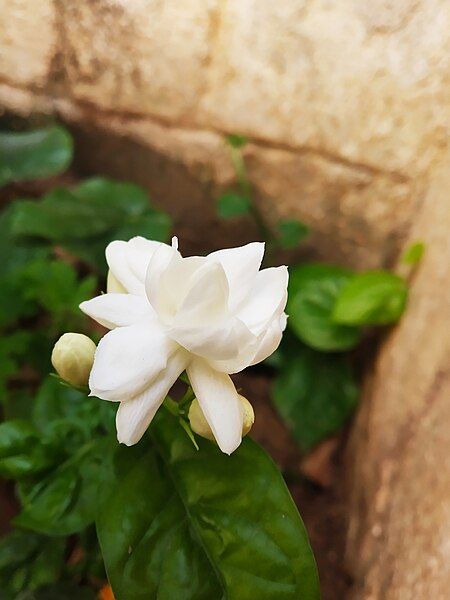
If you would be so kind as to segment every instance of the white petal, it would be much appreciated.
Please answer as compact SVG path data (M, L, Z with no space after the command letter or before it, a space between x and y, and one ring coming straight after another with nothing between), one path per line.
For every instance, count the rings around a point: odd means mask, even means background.
M124 400L140 393L153 381L166 366L169 357L177 348L176 343L169 340L159 324L155 319L148 318L126 327L119 327L106 334L101 340L97 348L89 382L91 394L107 400Z
M222 323L205 327L198 325L190 326L188 321L184 326L175 327L168 330L167 334L185 348L191 352L206 359L219 361L233 359L240 353L241 349L246 347L257 339L248 328L242 322L235 318L226 320Z
M286 266L264 269L257 274L249 297L238 312L237 316L257 335L263 332L274 317L279 315L283 312L286 305L287 299L288 271Z
M192 326L200 326L204 327L218 322L227 316L228 292L229 292L227 279L223 268L220 264L205 262L194 271L189 279L189 287L179 307L173 327L181 326L186 323ZM174 280L171 284L175 290L179 287ZM189 259L184 259L183 263L187 263Z
M146 317L152 317L154 312L146 297L128 294L118 293L107 293L81 303L80 308L83 312L107 328L112 329L118 326L126 326L131 325Z
M245 345L241 345L239 352L235 357L225 360L213 360L212 357L208 357L208 362L212 368L220 372L231 374L240 372L249 366L260 362L272 354L276 349L281 341L282 334L286 326L286 315L283 313L280 317L276 316L266 330L257 337L253 337L253 341Z
M115 241L110 243L106 249L106 258L111 271L115 277L125 288L130 293L138 295L145 295L145 278L148 266L152 257L160 247L171 248L165 244L149 240L142 237L134 237L127 242L121 241Z
M214 371L202 360L194 359L187 368L187 373L195 394L198 400L207 421L221 450L226 454L230 454L241 444L243 417L242 406L233 383L228 375Z
M276 317L262 337L259 343L259 346L250 364L253 365L263 361L277 349L281 341L283 332L286 326L286 315L283 313L280 317Z
M160 288L160 282L161 276L168 267L171 261L177 261L181 260L181 256L176 248L163 244L161 244L154 253L148 265L145 280L145 285L146 295L156 311L158 303L158 299Z
M208 260L218 261L224 268L228 281L230 290L229 307L231 311L236 310L242 301L246 298L249 293L260 267L264 253L264 243L254 242L244 246L230 249L219 250L208 255Z
M107 282L106 289L107 293L127 293L127 291L123 286L117 279L111 271L109 268L107 276Z
M181 350L176 352L171 358L167 366L146 390L134 398L120 403L116 416L117 437L119 442L129 446L137 443L145 432L159 407L165 398L174 383L178 377L185 369L188 362L188 354Z

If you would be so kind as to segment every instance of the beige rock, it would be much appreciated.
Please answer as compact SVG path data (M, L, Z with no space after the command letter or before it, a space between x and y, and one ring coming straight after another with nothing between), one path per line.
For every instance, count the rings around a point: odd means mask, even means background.
M408 308L401 323L385 342L366 385L359 414L355 424L347 458L352 470L350 478L350 523L348 541L349 566L356 580L355 599L406 600L446 599L450 588L450 360L450 206L448 192L450 185L450 157L433 181L411 235L411 240L423 239L426 244L425 254L413 282Z
M0 77L17 86L41 87L48 84L52 61L55 55L57 34L55 19L54 2L50 0L39 0L39 2L30 2L30 0L0 0Z
M448 145L450 122L450 6L447 0L286 0L276 3L269 0L187 0L181 3L174 0L69 0L62 2L19 0L0 0L2 19L0 27L0 105L22 113L37 111L56 112L69 121L85 142L83 168L131 177L147 186L157 202L170 208L177 222L190 223L184 234L193 239L193 247L209 246L222 232L231 233L230 243L239 243L257 234L247 223L226 225L216 222L212 201L233 176L223 144L224 133L241 131L252 139L246 155L260 208L272 226L280 216L298 216L313 228L314 234L304 253L361 267L391 264L421 201L427 176ZM193 211L201 208L201 218L192 218Z

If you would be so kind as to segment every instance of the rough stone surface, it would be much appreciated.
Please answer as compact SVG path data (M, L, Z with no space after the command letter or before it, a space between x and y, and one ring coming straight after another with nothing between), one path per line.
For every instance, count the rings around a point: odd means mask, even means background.
M272 226L279 216L300 216L315 232L304 252L364 268L392 263L421 202L426 179L448 146L450 123L450 5L447 0L288 0L275 3L270 0L185 0L68 0L62 1L0 0L0 105L22 113L41 111L58 113L86 137L94 130L83 155L84 168L119 174L125 172L116 156L112 159L106 145L113 147L130 167L135 179L145 182L151 193L180 220L198 203L204 208L204 219L192 220L191 238L205 232L205 247L222 231L231 231L230 244L245 240L244 226L218 226L211 201L232 179L231 165L222 144L224 133L245 133L251 140L246 152L259 206ZM133 145L132 162L119 150L121 140L125 149ZM171 174L157 182L149 176L163 171ZM177 189L173 181L189 186Z
M406 600L447 599L450 586L450 324L450 206L448 192L450 185L450 156L431 185L411 235L412 240L423 239L426 244L425 255L413 279L408 309L400 324L385 342L366 385L359 414L355 424L347 458L353 468L350 479L351 498L348 549L349 566L356 580L355 599Z

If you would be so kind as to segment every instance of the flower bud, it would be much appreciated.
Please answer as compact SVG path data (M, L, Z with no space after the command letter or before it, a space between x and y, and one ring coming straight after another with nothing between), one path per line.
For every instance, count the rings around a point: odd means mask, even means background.
M118 280L113 273L109 269L107 276L107 293L127 293L126 289L124 287Z
M95 344L90 338L85 335L77 333L66 333L59 338L54 347L52 352L51 359L52 364L56 371L62 379L75 386L83 386L88 384L89 375L93 365L96 348Z
M197 399L194 399L190 407L188 416L192 430L200 436L215 442L214 434L204 416L203 412ZM244 396L240 395L239 396L243 413L242 437L248 434L255 420L253 407L249 401Z

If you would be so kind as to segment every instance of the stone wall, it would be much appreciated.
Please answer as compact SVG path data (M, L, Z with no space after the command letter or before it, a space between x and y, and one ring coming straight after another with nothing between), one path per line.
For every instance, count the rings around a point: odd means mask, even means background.
M182 231L198 247L213 244L221 229L237 242L255 233L244 224L222 227L215 218L212 200L234 177L222 140L226 133L239 133L248 135L247 162L262 213L270 224L281 216L296 216L311 225L314 233L304 250L321 258L340 261L360 267L392 264L424 196L427 178L447 147L450 122L450 6L447 0L289 0L275 3L270 0L57 0L0 0L0 105L18 112L52 112L71 124L83 143L82 165L88 171L100 170L145 183L158 203L169 207Z

